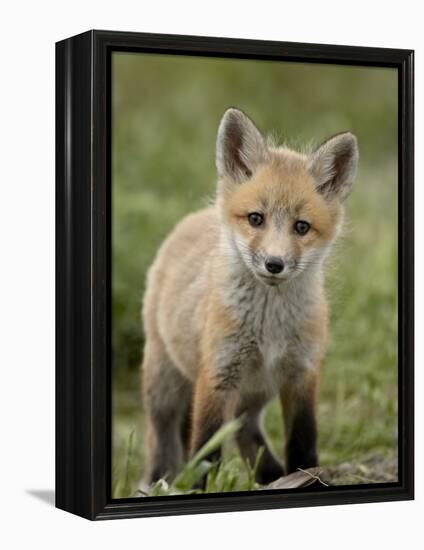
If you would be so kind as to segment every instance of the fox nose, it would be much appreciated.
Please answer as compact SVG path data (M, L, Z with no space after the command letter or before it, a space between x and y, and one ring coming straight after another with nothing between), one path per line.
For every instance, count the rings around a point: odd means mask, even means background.
M277 257L269 257L265 262L265 266L268 272L272 273L273 274L277 274L284 270L284 264L281 258Z

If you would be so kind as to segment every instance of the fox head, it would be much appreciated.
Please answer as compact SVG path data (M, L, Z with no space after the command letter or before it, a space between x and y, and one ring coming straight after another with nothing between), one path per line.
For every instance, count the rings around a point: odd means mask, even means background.
M309 155L302 154L283 147L274 147L268 143L250 118L238 109L230 108L225 113L220 123L217 137L216 160L218 175L218 186L217 201L224 224L226 243L231 254L236 254L237 258L263 283L273 286L315 269L321 265L339 231L343 216L343 202L350 192L356 172L358 157L357 139L349 131L330 138Z

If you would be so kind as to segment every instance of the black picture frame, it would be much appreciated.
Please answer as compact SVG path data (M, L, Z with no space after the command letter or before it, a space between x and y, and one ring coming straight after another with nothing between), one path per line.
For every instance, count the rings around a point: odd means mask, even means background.
M413 50L292 43L237 39L100 31L93 30L56 43L56 507L92 520L149 516L249 510L414 499L414 410L413 353L414 315L413 219L414 135L413 100ZM110 86L111 54L114 50L170 54L388 67L397 68L399 85L398 146L398 290L399 318L398 326L399 458L399 481L394 483L331 487L314 490L302 489L204 495L192 495L111 500L111 376L110 353L111 183Z

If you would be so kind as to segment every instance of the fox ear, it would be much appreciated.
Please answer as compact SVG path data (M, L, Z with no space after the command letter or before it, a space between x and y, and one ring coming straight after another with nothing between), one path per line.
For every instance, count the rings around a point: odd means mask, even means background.
M309 170L316 182L318 191L328 199L337 198L342 202L349 194L356 174L359 155L356 136L349 132L345 132L332 137L323 144L314 152L309 156L308 165Z
M218 129L216 149L216 164L219 178L228 178L236 182L240 183L250 178L259 165L264 162L266 155L266 148L264 139L252 120L240 110L233 108L229 108L224 114Z

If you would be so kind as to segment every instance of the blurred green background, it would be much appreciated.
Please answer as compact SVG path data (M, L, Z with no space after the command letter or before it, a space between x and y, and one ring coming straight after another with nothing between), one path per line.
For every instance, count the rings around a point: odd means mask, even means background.
M352 463L361 466L352 483L374 481L367 463L384 464L396 462L397 442L397 141L397 73L395 69L124 53L114 53L112 63L112 346L113 435L112 488L115 498L133 495L143 467L143 424L139 368L142 353L143 335L140 314L146 272L160 243L184 215L205 205L215 192L215 141L218 124L226 107L235 106L245 111L265 134L270 133L293 148L317 144L333 134L349 129L357 135L360 149L360 168L354 189L347 203L346 233L336 246L328 267L327 288L332 309L330 346L322 376L318 413L320 430L319 451L322 464ZM267 408L265 424L275 450L282 457L283 433L279 405L276 401ZM383 473L388 480L397 474L394 468Z

